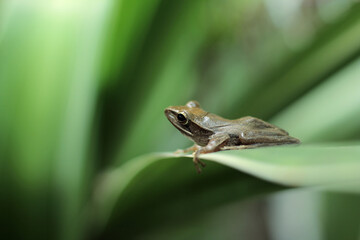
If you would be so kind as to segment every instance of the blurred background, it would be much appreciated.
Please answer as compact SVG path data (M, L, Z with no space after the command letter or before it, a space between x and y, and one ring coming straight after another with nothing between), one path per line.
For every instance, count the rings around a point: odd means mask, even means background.
M360 196L356 194L322 192L303 189L288 189L217 164L209 164L205 174L197 176L190 161L182 163L176 160L166 165L156 165L142 172L142 177L128 186L123 199L113 208L107 221L101 220L92 203L99 176L123 165L144 154L155 152L171 151L192 145L165 118L163 111L168 105L182 105L193 99L199 101L204 109L227 118L237 118L247 115L258 117L280 126L307 144L360 141L360 2L353 0L257 0L253 1L227 0L192 1L142 0L67 0L37 1L3 0L0 5L0 186L1 238L12 239L360 239ZM126 180L125 171L121 177Z

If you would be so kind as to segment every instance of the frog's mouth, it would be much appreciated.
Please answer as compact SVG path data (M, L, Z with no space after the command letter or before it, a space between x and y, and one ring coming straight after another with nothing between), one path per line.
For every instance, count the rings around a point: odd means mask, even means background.
M178 122L176 117L177 113L171 110L167 109L165 110L165 114L168 119L172 125L176 128L183 134L189 137L192 137L193 135L187 128L186 130L186 126L183 125Z

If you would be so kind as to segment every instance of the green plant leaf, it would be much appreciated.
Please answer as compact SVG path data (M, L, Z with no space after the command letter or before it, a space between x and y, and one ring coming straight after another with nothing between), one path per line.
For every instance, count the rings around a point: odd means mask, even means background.
M109 170L101 178L94 196L100 226L106 222L116 209L116 215L126 216L126 212L136 209L142 209L138 206L144 203L140 199L147 195L147 202L153 201L161 204L162 208L171 201L169 195L163 195L163 191L171 195L170 189L178 189L191 183L200 186L202 178L215 180L219 182L223 181L226 174L219 169L218 165L224 165L250 175L254 178L263 182L262 188L257 187L257 194L272 190L281 189L280 186L297 187L316 187L321 189L340 190L355 192L359 192L360 186L360 145L357 143L342 145L337 144L288 146L273 147L238 151L225 151L202 155L201 159L217 163L208 165L200 176L196 174L189 159L192 155L177 155L170 153L155 153L138 157L119 167ZM238 184L237 188L223 190L216 196L224 196L224 192L230 191L233 199L238 199L237 191L242 191ZM246 190L242 197L252 196L256 193ZM246 185L252 181L246 181L237 174L236 178ZM207 183L207 189L214 189L213 183ZM207 203L214 200L208 195ZM223 183L220 188L227 184Z

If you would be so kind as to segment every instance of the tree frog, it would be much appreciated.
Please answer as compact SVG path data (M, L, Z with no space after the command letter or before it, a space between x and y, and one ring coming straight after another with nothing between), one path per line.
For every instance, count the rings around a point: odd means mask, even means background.
M195 144L191 147L184 150L179 150L176 152L189 152L194 151L193 162L198 173L202 172L199 163L203 168L206 165L199 158L200 154L216 152L222 150L247 149L268 146L287 144L300 144L299 140L293 137L289 136L288 132L276 126L255 117L248 116L233 120L229 120L203 110L197 101L190 101L184 106L171 106L165 109L165 115L175 128L176 128L184 135L192 140Z

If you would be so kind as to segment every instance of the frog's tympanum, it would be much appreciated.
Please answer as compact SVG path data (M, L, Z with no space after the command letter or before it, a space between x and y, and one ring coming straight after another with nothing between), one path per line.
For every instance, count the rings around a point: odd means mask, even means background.
M165 109L165 114L168 119L181 133L189 138L195 143L193 147L179 151L186 152L194 151L194 156L193 161L198 172L201 173L200 163L203 168L205 165L199 158L199 154L208 153L224 150L245 149L286 144L297 144L301 142L297 139L290 136L285 130L257 118L248 116L233 120L229 120L205 111L201 109L199 103L195 101L190 101L184 106L171 106Z

